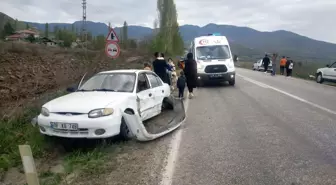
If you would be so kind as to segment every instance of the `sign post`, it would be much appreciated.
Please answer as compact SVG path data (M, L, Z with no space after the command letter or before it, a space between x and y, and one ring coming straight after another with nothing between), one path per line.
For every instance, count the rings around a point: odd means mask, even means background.
M117 35L113 28L110 28L110 30L106 38L105 53L108 57L113 58L117 58L120 54L120 48L118 44L119 40Z
M28 185L39 185L39 181L37 173L35 164L30 146L28 145L19 145L19 149L23 165L25 174L26 176L26 180Z

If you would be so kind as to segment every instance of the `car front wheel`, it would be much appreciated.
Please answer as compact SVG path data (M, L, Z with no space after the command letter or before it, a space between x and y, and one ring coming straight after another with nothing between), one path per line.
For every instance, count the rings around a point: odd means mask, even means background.
M132 137L131 131L128 127L124 119L125 118L122 118L121 123L120 129L120 133L119 135L122 140L127 141L131 139L131 135Z
M324 80L321 73L318 73L316 77L316 82L319 83L323 83Z

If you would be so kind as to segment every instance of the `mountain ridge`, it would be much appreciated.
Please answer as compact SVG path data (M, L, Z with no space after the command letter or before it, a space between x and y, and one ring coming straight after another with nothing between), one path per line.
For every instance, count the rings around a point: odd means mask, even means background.
M336 60L336 44L328 42L316 40L296 33L284 30L268 31L259 31L253 28L230 25L220 25L213 23L209 23L209 24L202 26L187 24L180 26L180 32L186 44L189 44L192 39L198 36L205 35L209 33L220 33L228 38L233 52L234 53L240 56L247 56L250 58L258 58L263 56L267 52L277 52L281 55L292 56L297 58L304 59L307 61L314 60L325 61ZM133 25L128 25L128 32L129 38L136 39L143 39L148 37L153 34L153 29L148 27ZM108 25L104 23L100 22L87 21L87 31L91 32L94 37L101 34L107 35L108 31ZM80 21L76 21L73 23L48 23L50 32L57 26L61 28L71 29L72 25L78 30L80 30L82 22ZM23 22L35 27L36 27L43 32L46 24L30 22ZM115 27L116 34L120 34L121 27ZM0 26L1 24L1 18L0 20Z

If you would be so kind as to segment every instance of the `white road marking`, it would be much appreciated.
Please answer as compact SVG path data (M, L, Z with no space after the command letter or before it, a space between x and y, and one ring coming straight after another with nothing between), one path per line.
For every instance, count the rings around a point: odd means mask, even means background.
M173 175L174 175L175 165L177 161L178 156L179 148L182 138L182 131L181 127L178 129L177 129L172 138L168 152L167 164L162 175L161 183L159 184L164 185L172 185ZM188 96L186 96L185 103L185 107L186 117L189 104L189 100Z
M292 98L300 101L310 105L314 107L322 110L332 114L336 115L336 111L334 111L319 105L311 102L309 101L294 95L284 91L276 88L272 86L259 82L258 82L247 77L239 74L236 74L236 76L242 77L244 79L250 82L262 87L266 87L288 96Z

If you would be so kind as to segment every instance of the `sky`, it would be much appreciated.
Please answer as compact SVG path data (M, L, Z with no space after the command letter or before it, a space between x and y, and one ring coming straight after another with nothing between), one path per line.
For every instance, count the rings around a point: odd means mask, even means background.
M249 27L261 31L287 30L319 40L336 43L336 25L334 19L336 16L336 0L175 0L178 12L178 21L180 25L189 24L203 26L209 23L224 24ZM70 23L82 19L82 0L0 0L0 11L18 20L43 23L48 22L63 22ZM120 26L126 20L129 25L138 25L152 27L154 21L157 16L156 7L156 0L87 0L87 20L106 23L111 22L112 26Z

